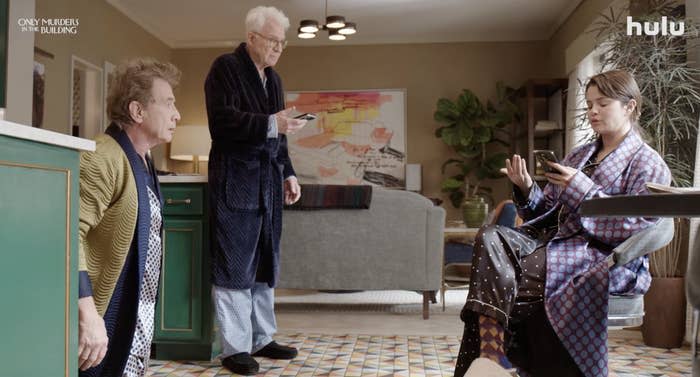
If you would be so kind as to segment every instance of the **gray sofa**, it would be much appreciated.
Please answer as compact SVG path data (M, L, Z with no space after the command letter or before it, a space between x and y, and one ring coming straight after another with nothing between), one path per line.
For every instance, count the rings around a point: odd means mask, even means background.
M283 230L281 244L280 288L314 289L319 290L414 290L424 292L423 315L427 318L429 297L440 288L443 253L443 232L446 212L421 195L408 191L373 188L370 209L331 209L302 211L286 210L283 217Z

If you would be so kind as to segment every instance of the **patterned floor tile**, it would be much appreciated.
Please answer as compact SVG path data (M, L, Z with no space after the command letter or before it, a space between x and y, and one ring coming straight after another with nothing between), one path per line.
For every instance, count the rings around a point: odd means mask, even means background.
M292 361L258 358L260 369L258 376L273 377L303 377L326 376L330 377L395 376L452 376L459 347L460 338L453 336L388 336L350 335L293 334L278 336L278 342L295 345L299 350L299 356ZM644 346L639 340L610 339L610 377L628 377L687 376L691 374L690 352L688 348L666 350ZM161 361L153 360L147 374L150 377L208 377L233 376L217 362Z

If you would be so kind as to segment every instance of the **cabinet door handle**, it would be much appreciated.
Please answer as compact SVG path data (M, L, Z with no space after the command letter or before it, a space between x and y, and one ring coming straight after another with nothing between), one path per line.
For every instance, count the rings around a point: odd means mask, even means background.
M185 204L191 204L191 202L192 202L190 198L182 199L177 199L167 198L166 200L166 204L172 205Z

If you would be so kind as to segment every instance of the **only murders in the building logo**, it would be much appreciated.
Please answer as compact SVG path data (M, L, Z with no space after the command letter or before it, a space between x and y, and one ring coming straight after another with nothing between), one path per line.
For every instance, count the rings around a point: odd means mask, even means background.
M21 32L31 32L43 34L78 34L79 18L19 18L17 24Z
M683 21L669 21L666 16L662 16L660 22L656 21L652 22L646 21L645 22L633 21L631 16L627 16L626 21L627 36L641 36L639 35L655 36L660 35L665 36L670 35L675 36L679 36L683 35L685 30Z

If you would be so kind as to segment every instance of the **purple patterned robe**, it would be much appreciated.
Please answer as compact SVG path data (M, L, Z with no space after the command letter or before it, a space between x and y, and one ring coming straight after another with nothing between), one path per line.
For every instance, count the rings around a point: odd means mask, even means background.
M607 376L607 318L609 293L624 294L643 294L649 289L650 280L648 256L640 257L624 265L609 270L605 259L611 249L633 234L655 223L657 219L651 218L615 217L583 218L577 213L581 203L586 199L618 195L646 194L645 181L669 185L671 177L669 169L658 153L642 141L633 130L625 138L622 143L601 162L589 179L582 171L576 174L566 188L549 183L542 191L534 184L526 205L518 209L519 215L527 221L524 225L536 222L552 212L570 212L560 224L558 232L547 246L547 269L545 295L545 308L551 324L561 341L585 375L590 377ZM596 150L595 142L574 149L562 162L563 165L581 169ZM610 246L601 250L600 243Z

